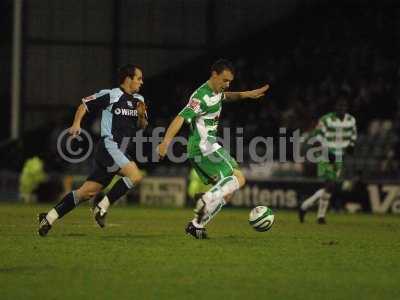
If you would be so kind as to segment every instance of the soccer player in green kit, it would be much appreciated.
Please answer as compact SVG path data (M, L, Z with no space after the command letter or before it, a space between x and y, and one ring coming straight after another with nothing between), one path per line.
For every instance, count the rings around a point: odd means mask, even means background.
M220 59L211 66L211 77L192 94L186 107L177 115L168 128L164 138L158 149L161 159L166 155L169 145L181 128L184 122L189 123L191 128L187 149L189 160L201 179L204 183L213 185L208 191L200 196L196 203L194 219L186 227L186 232L198 239L207 238L206 225L230 199L234 192L244 186L245 178L237 163L223 147L217 143L217 133L218 121L222 107L222 103L244 99L257 99L265 95L269 85L254 90L239 92L226 92L234 77L234 67L228 60Z
M347 101L342 98L336 104L335 111L327 114L321 117L317 126L310 137L316 137L323 148L328 149L328 156L326 160L321 160L318 164L318 177L324 180L324 187L320 189L314 194L303 202L299 208L299 219L302 224L305 219L305 215L308 209L314 205L318 200L318 205L317 220L318 224L326 224L325 218L328 208L331 196L335 189L336 184L342 175L343 163L342 159L345 154L352 154L357 136L356 120L351 114L347 113L348 109Z

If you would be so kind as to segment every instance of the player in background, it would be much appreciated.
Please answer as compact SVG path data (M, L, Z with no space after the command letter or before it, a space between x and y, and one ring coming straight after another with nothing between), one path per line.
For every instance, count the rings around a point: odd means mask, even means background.
M316 137L323 148L327 149L328 157L318 163L318 177L324 180L324 187L320 189L302 203L299 209L299 219L302 224L304 222L306 211L318 201L319 205L317 215L317 220L318 224L326 224L326 215L331 197L335 189L336 184L342 174L343 164L343 158L345 154L352 154L357 136L356 120L351 114L347 113L348 109L347 101L342 98L336 103L335 112L328 113L321 117L315 130L311 133L310 137Z
M222 103L244 99L257 99L263 96L268 89L268 84L256 90L240 92L226 92L234 77L234 68L228 60L220 59L211 66L211 77L192 94L187 105L174 119L169 126L162 142L158 147L158 151L161 158L165 156L169 145L181 128L184 122L190 124L190 131L187 149L189 160L204 184L213 184L211 188L197 199L194 218L186 227L186 232L198 239L207 238L205 226L229 200L231 195L245 185L245 178L237 163L228 152L217 143L217 133L218 121L222 107Z
M108 185L116 174L123 176L102 199L95 203L94 212L94 218L100 227L105 227L105 219L109 206L115 202L128 191L136 186L142 179L142 175L136 164L124 150L129 148L122 149L121 145L127 146L138 130L147 126L147 115L143 97L138 93L143 83L142 69L134 65L126 65L119 69L119 87L109 90L104 90L83 99L76 112L72 126L68 129L71 135L76 136L80 134L82 118L88 113L93 114L101 114L101 138L95 147L91 174L79 189L70 192L55 206L47 213L39 213L39 227L38 232L40 236L46 236L56 220L60 219L81 203L95 196Z

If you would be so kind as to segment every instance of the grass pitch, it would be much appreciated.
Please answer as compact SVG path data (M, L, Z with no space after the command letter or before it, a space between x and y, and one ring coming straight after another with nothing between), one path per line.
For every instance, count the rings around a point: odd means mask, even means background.
M0 299L198 299L400 299L400 218L394 216L328 215L328 225L323 226L315 224L315 215L309 214L306 224L299 224L295 213L276 211L275 224L270 232L262 233L256 232L247 224L248 210L224 209L209 226L210 240L196 240L183 234L184 226L193 213L186 209L153 209L133 207L113 207L108 217L108 227L102 230L94 225L88 206L81 206L55 225L48 237L42 238L37 235L36 213L50 208L46 206L32 206L0 204Z

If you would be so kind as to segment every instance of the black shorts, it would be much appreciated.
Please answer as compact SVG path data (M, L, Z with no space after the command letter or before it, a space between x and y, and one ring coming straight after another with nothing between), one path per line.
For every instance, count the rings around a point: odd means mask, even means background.
M87 181L93 181L98 183L105 187L110 183L114 176L118 174L122 166L133 160L128 153L123 153L118 147L117 143L111 140L106 138L107 139L102 139L97 143L95 147L90 175L88 176Z

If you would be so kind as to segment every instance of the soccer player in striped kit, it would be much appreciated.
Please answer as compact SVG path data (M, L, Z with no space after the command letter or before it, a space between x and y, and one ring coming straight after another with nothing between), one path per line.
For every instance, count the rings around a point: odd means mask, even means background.
M109 206L115 202L128 191L136 186L142 179L142 175L136 164L126 151L132 139L136 135L136 131L147 126L147 115L143 97L138 93L143 83L142 69L134 65L125 65L119 69L119 87L109 90L102 90L95 94L84 98L76 111L73 123L69 130L70 134L74 136L79 135L81 128L81 121L86 114L101 114L101 138L94 149L93 165L91 173L81 187L65 195L63 199L47 213L39 213L39 227L38 232L40 236L46 236L56 220L60 219L81 203L95 196L108 185L116 174L123 176L103 198L95 201L94 210L94 219L100 227L105 227L105 219Z
M231 195L245 184L245 178L237 163L223 147L217 143L217 129L223 102L236 101L246 99L257 99L263 96L268 89L269 85L251 91L231 92L226 91L234 77L234 70L232 65L229 61L222 59L217 61L211 66L211 77L192 94L187 105L175 118L170 125L161 144L158 149L160 157L164 157L171 142L186 121L191 127L187 149L189 160L204 184L212 184L212 188L197 199L194 218L186 227L186 232L196 238L201 239L207 238L206 225L230 199Z
M318 200L318 205L317 220L318 224L326 224L325 218L329 205L330 200L335 188L337 182L341 177L343 166L343 156L346 154L352 154L357 136L356 120L351 114L347 113L348 107L347 102L343 97L336 103L335 112L328 113L321 117L318 124L311 137L316 137L320 143L327 151L328 157L318 163L318 176L324 180L324 187L320 189L314 194L303 202L299 208L299 219L302 224L305 219L305 215L308 209L314 205Z

